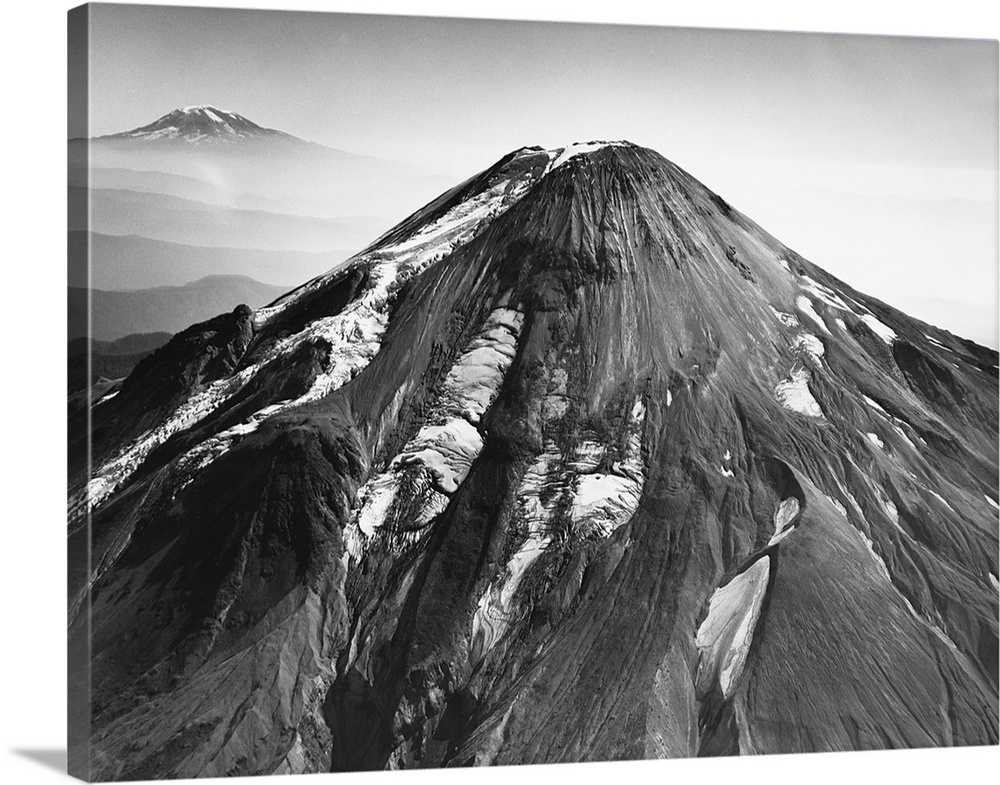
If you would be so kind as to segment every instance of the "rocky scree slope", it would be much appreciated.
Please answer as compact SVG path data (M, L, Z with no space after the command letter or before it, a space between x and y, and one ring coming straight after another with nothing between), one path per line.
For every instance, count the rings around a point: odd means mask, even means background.
M793 252L658 153L626 143L594 143L557 150L520 149L411 216L354 258L260 310L240 309L184 331L141 363L117 393L93 405L92 463L79 439L70 470L70 554L92 547L90 566L70 574L71 638L92 634L92 748L84 763L93 777L122 779L980 744L997 743L998 354L915 320L839 281Z

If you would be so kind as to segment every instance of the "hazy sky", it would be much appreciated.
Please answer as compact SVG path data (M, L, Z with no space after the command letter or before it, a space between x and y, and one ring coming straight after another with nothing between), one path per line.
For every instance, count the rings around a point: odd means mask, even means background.
M996 347L997 233L997 45L995 41L751 32L261 11L97 5L91 41L91 135L111 133L146 124L180 105L207 103L238 112L256 122L334 147L394 159L410 159L458 179L484 168L512 149L532 143L554 148L576 140L626 139L655 149L684 168L795 250L856 286L917 315Z

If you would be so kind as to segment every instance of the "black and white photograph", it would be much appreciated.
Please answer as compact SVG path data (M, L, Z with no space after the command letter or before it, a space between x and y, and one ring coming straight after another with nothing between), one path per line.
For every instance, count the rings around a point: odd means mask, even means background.
M998 45L995 28L940 36L931 31L770 29L629 18L443 13L424 11L96 3L65 10L67 129L64 149L65 226L51 215L47 232L65 233L63 268L65 332L53 341L68 420L51 438L66 442L65 519L45 522L66 559L51 625L65 642L66 718L67 746L59 762L24 743L13 752L94 782L356 773L485 768L528 777L628 777L627 762L648 761L643 777L757 780L771 762L795 755L797 779L847 756L875 781L920 765L907 756L979 748L993 757L941 759L941 768L980 779L969 759L996 766L1000 729L1000 444L1000 329L998 325Z

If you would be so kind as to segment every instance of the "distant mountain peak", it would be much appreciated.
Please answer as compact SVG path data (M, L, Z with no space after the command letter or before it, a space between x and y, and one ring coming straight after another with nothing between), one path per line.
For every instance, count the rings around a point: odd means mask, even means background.
M233 143L264 139L280 139L305 143L296 137L278 130L263 127L237 113L206 104L200 104L175 109L149 124L127 131L100 137L108 139L128 139L151 142L182 142L190 144L215 143Z

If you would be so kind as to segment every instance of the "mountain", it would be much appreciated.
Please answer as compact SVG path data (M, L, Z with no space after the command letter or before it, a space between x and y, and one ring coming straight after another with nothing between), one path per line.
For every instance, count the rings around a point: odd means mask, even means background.
M400 216L418 209L441 190L441 174L405 163L355 154L306 141L282 131L266 128L238 114L206 105L176 109L152 122L132 130L69 142L70 234L86 232L99 239L89 246L71 236L71 272L84 272L102 289L127 289L155 285L176 285L209 275L248 273L269 283L297 283L354 254L373 238L390 229ZM148 324L143 330L160 329Z
M407 163L348 152L302 139L281 130L263 127L239 114L207 106L190 106L173 110L146 125L122 132L69 141L68 160L74 184L93 188L110 182L127 183L124 188L142 192L154 192L231 206L315 217L375 216L380 222L379 233L391 227L401 214L413 211L436 195L442 174Z
M125 139L144 143L163 144L243 144L263 140L305 145L310 143L291 135L274 129L264 128L238 114L208 105L198 105L175 109L149 124L127 131L97 138L110 140Z
M69 321L69 339L89 337L99 341L114 341L133 334L162 332L173 333L224 310L230 310L242 303L257 307L265 305L287 291L287 287L263 284L246 276L220 275L206 277L182 286L118 291L70 287L68 291Z
M912 318L834 277L791 250L660 154L628 143L591 143L554 150L523 147L416 211L351 259L259 310L241 306L178 333L92 408L92 431L70 426L70 643L74 710L83 714L70 739L70 771L103 780L993 744L998 741L998 353Z

